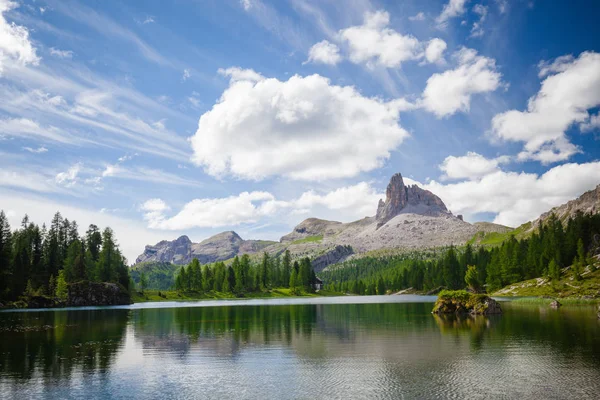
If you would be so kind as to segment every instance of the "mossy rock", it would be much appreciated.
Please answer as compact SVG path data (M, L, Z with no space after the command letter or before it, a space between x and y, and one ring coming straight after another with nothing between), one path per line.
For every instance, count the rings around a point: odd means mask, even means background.
M502 314L500 304L488 296L483 294L475 294L464 291L465 290L449 291L446 290L439 293L438 298L435 304L432 312L438 314L464 314L483 315Z

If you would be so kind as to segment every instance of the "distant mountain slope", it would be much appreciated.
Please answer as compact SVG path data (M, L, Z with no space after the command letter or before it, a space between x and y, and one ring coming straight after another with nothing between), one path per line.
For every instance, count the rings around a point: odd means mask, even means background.
M276 255L289 250L294 258L309 257L316 261L315 268L317 272L329 265L340 262L352 255L380 249L409 249L438 247L452 244L463 245L478 232L504 232L512 228L489 223L471 224L462 220L462 216L454 216L438 196L415 185L405 186L402 176L398 173L391 178L386 191L386 199L379 202L375 216L348 223L312 218L304 220L278 242L244 240L235 232L224 232L209 238L199 243L192 243L186 235L172 241L162 241L152 246L146 246L144 253L137 258L136 262L171 262L175 264L185 264L197 257L202 264L225 260L240 254L256 254L264 251Z
M208 238L199 243L194 243L185 235L171 241L164 240L154 245L147 245L143 253L136 258L136 263L153 262L166 262L180 265L189 263L193 258L197 258L203 264L226 260L240 254L257 252L276 242L270 241L244 240L236 233L232 231L223 232Z
M584 214L595 214L600 213L600 183L596 188L584 193L579 197L564 204L553 208L547 212L542 214L540 217L533 221L530 229L535 229L540 223L546 221L553 213L563 222L574 216L577 212L581 212Z

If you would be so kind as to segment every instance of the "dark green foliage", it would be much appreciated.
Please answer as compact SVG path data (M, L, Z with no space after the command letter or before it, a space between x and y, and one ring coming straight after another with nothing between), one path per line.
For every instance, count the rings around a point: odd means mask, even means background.
M386 290L397 291L409 288L426 291L442 287L450 289L463 289L466 284L476 291L483 290L491 293L507 285L527 279L543 276L559 279L562 268L572 266L574 279L580 279L584 267L590 263L590 255L599 250L594 248L594 235L600 234L600 215L584 215L579 213L563 224L553 215L529 237L518 240L512 235L498 246L491 248L479 247L476 251L470 244L459 250L452 246L448 248L428 251L413 252L389 257L366 257L345 262L328 268L319 274L329 290L359 294L379 294L382 280Z
M90 226L85 239L79 237L77 223L63 218L59 212L55 214L47 231L45 224L41 229L26 216L22 220L20 228L12 232L4 212L0 211L0 299L14 300L24 295L40 295L55 296L57 292L64 297L67 284L78 281L91 280L119 283L128 289L130 280L126 261L115 242L112 230L107 227L102 235L94 225Z
M233 259L230 265L220 262L201 266L196 258L189 265L178 268L174 280L174 287L177 291L184 292L207 293L212 291L217 292L233 293L241 297L246 293L258 292L274 288L291 286L293 293L312 292L316 277L309 258L304 258L291 264L291 256L287 251L281 258L272 256L265 253L258 263L252 264L247 254ZM134 266L132 272L133 280L139 279L136 271L138 267ZM289 281L283 282L287 275L286 271L289 267ZM157 289L150 282L148 288Z

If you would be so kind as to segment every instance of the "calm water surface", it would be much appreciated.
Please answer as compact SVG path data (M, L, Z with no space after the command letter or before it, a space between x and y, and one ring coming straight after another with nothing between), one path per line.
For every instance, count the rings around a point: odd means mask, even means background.
M410 399L415 398L598 399L600 395L600 325L593 307L580 307L556 310L538 306L503 303L504 315L491 318L441 318L430 314L434 298L414 296L374 296L337 298L138 304L129 307L0 313L0 397L14 399L44 398L61 399L77 398L96 399L130 398L283 399L323 398Z

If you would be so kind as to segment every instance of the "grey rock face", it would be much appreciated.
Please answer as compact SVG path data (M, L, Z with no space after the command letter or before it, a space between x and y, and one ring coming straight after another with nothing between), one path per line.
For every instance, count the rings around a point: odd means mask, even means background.
M193 258L197 258L202 264L226 260L235 256L234 255L258 252L274 242L266 241L244 240L235 232L229 231L217 234L199 243L194 243L186 236L182 236L173 241L162 241L154 245L147 245L143 253L136 259L136 263L149 262L166 262L181 265L188 264Z
M343 246L339 245L331 250L315 258L311 263L316 273L320 272L328 266L334 264L339 263L343 261L349 256L353 254L354 252L351 246Z
M384 225L390 220L401 213L410 213L433 216L443 214L450 214L442 200L440 198L429 191L422 189L415 185L405 187L401 174L398 173L393 175L387 187L385 203L381 199L379 202L376 215L377 229Z

